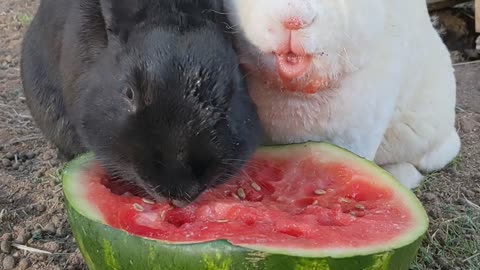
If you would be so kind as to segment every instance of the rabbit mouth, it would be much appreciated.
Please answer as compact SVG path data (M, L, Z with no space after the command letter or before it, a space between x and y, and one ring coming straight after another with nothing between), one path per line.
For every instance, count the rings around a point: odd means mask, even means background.
M261 67L254 67L247 64L242 66L248 71L248 75L252 76L261 81L269 88L285 92L308 95L314 94L336 88L339 86L340 80L340 74L328 74L316 71L313 67L309 67L307 71L302 72L301 76L296 76L286 77L278 73L278 69L272 69L265 66ZM297 70L293 69L290 74L294 74Z

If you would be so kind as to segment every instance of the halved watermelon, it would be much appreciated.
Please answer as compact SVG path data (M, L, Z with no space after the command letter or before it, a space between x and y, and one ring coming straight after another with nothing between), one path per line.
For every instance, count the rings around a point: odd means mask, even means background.
M156 203L130 193L128 187L109 180L108 176L97 166L91 154L80 157L67 165L63 174L63 182L69 219L74 235L90 269L130 269L134 270L167 269L266 269L345 270L368 269L408 269L414 258L428 225L428 220L424 209L412 192L406 189L389 174L375 165L347 151L325 143L307 143L294 145L264 147L259 150L240 175L223 185L204 193L192 204L184 208L178 208L166 203Z

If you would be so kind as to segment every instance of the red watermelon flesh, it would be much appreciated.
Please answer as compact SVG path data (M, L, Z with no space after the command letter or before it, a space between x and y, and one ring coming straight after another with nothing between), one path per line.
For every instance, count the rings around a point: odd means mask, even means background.
M101 169L90 170L84 179L88 179L85 196L91 205L95 205L108 226L126 231L131 234L173 243L194 243L225 239L235 245L246 246L265 246L277 248L333 250L371 247L393 242L411 233L412 228L418 227L416 214L405 198L405 191L400 189L400 185L377 181L379 168L366 169L365 164L358 166L349 163L348 159L323 159L312 153L299 152L298 154L270 156L266 154L254 157L239 176L216 188L206 191L192 204L184 208L178 208L166 203L156 203L128 192L129 187L110 180Z

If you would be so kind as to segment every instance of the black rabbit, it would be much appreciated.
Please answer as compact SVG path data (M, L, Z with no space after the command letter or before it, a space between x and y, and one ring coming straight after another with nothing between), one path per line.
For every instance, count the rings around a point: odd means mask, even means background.
M232 42L225 29L225 18L221 15L222 5L220 0L43 0L27 32L22 45L21 73L27 103L36 122L48 140L55 144L64 158L69 159L88 151L93 151L100 162L112 175L135 183L156 199L163 197L188 202L192 201L207 188L224 182L239 171L260 144L263 133L254 103L250 99Z

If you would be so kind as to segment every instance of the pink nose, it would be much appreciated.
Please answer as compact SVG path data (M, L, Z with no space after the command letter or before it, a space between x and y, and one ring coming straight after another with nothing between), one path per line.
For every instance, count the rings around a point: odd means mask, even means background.
M285 20L283 22L284 27L288 30L298 30L304 28L309 25L309 23L297 17L293 17Z

